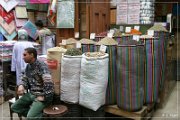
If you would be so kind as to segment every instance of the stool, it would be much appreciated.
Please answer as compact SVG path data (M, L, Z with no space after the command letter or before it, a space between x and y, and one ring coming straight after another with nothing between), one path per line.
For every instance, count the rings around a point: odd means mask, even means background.
M10 119L13 120L13 113L14 113L16 112L12 111L11 106L14 102L15 104L16 98L15 97L13 98L8 101L9 105L10 115ZM22 117L19 113L18 115L19 119L22 120Z
M48 117L48 120L51 118L60 117L64 115L68 112L68 108L66 106L62 105L52 105L50 106L49 106L43 109L43 115L44 113L45 117Z

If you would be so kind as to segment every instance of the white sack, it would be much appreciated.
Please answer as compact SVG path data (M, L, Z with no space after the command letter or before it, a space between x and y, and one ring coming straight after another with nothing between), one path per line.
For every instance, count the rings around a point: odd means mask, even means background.
M105 99L106 91L108 80L108 60L109 62L108 54L106 54L103 56L97 58L93 57L88 57L84 54L82 55L81 66L80 85L80 93L79 104L85 107L95 111L101 106L105 104Z
M80 82L80 78L81 62L81 57L83 56L73 56L65 55L62 57L61 64L61 100L67 102L74 103L78 103L79 99Z

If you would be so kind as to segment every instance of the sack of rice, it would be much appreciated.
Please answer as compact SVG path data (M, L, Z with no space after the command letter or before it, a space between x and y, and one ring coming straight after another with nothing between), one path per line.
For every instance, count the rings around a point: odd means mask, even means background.
M82 56L81 64L80 87L80 95L79 104L94 111L95 111L100 107L105 104L105 98L107 85L108 79L108 55L107 53L93 52L91 53L84 53Z
M65 54L66 55L63 55L61 63L61 100L65 102L74 103L78 103L79 101L79 95L80 83L80 79L81 61L81 57L83 56L79 55L82 53L77 49L73 48L72 49L68 49Z

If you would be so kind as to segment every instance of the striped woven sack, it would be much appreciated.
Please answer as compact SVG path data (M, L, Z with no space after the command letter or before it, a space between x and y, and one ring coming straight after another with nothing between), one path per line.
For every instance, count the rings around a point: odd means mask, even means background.
M143 87L144 89L144 54L145 56L144 49L144 45L133 44L129 43L130 44L118 45L117 50L117 104L119 108L129 111L136 111L141 109L143 105L143 100L144 92Z
M93 44L82 44L81 46L81 50L83 53L88 52L95 52L95 45Z
M116 87L117 81L117 80L116 76L117 72L116 57L117 59L116 55L117 57L117 45L107 45L106 53L110 54L109 55L108 72L108 83L106 93L106 102L105 104L107 105L114 104L118 103L116 102L117 100L116 101L117 94L117 85ZM95 51L97 51L98 52L100 48L100 45L96 45L95 47Z
M121 36L117 36L112 38L118 42L118 44L123 44L123 41L132 40L132 37L134 36L130 35L123 35Z
M107 52L109 55L109 63L108 67L109 65L108 74L108 83L106 93L106 104L116 104L117 102L116 103L117 88L116 84L117 82L116 75L117 71L116 58L116 53L117 47L116 45L110 46L111 45L107 46L106 54Z
M159 38L141 38L140 41L144 42L145 46L145 71L144 94L144 103L147 104L155 102L157 102L159 89L160 77L160 50Z
M169 39L168 36L169 36L168 32L159 31L155 31L154 35L155 37L159 37L160 41L159 39L160 49L160 90L162 90L164 85L165 76L166 62L167 52L166 54L168 39Z

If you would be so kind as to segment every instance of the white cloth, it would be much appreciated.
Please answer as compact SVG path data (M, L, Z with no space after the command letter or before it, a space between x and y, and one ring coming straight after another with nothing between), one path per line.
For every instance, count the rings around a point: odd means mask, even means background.
M11 66L11 71L16 71L16 84L18 85L21 81L21 75L24 70L25 70L26 64L23 59L23 53L25 48L29 47L33 47L33 43L32 42L24 41L19 41L15 43L13 49L12 57Z

